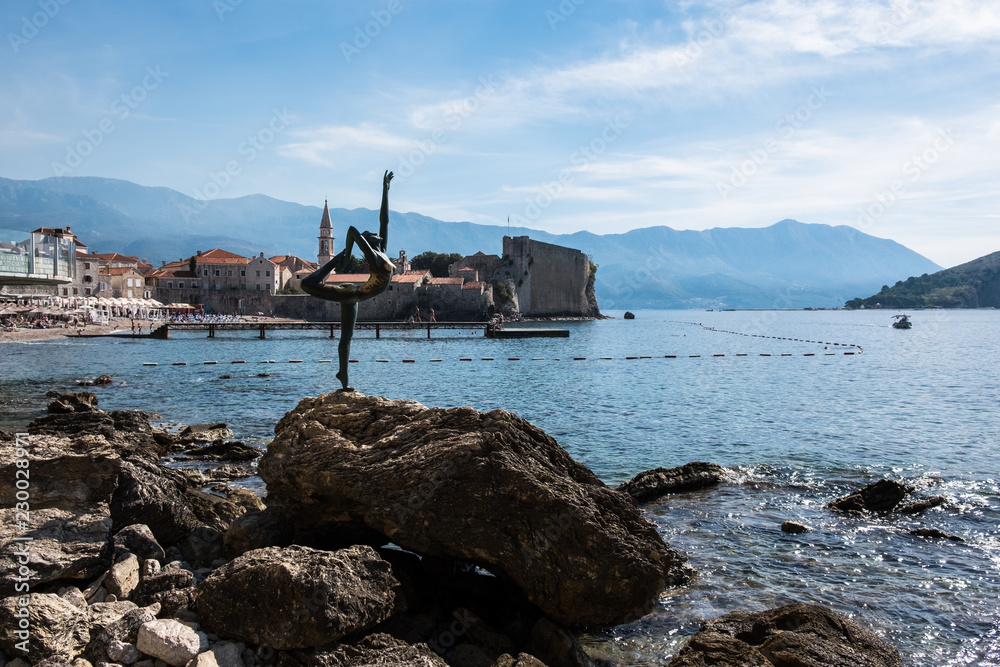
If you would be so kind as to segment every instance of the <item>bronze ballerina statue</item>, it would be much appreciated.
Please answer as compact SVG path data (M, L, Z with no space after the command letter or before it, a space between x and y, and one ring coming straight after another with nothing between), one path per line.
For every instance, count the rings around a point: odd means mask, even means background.
M342 391L354 391L348 384L348 369L351 343L357 318L359 302L372 298L385 291L388 286L395 266L386 254L388 226L388 189L394 173L386 171L384 175L380 216L380 228L378 236L370 232L359 233L355 226L350 226L346 235L345 248L322 267L302 280L301 285L304 291L313 296L327 300L335 301L341 304L341 338L338 345L339 371L335 376L342 382ZM370 277L362 286L348 285L324 284L324 280L332 271L344 269L356 243L363 254L370 272Z

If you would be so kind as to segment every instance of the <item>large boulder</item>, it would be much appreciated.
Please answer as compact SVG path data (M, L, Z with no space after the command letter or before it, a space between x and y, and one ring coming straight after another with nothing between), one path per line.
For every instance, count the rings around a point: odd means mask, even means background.
M55 507L65 510L92 511L95 503L108 503L114 489L120 465L119 454L102 438L73 438L49 435L30 435L19 441L30 453L30 507L32 511ZM19 443L12 441L0 441L0 497L14 500L17 462L24 459L15 455Z
M572 459L554 440L532 424L502 409L483 414L471 408L429 409L419 403L364 396L357 392L341 392L305 399L276 425L276 434L258 468L271 497L280 502L294 518L298 532L336 533L347 528L375 530L386 540L421 554L472 562L515 583L542 610L563 624L614 625L633 620L649 612L665 587L686 581L690 575L684 557L664 543L652 523L642 516L632 499L605 486L592 472Z
M280 649L316 647L368 629L405 608L398 581L393 576L391 566L368 546L356 546L332 553L299 546L273 547L251 551L215 570L198 588L198 611L206 628L221 636Z
M719 484L724 475L724 469L717 464L704 462L693 462L674 468L658 468L640 473L628 481L619 486L618 490L629 494L638 502L650 501L669 494L693 491L711 487Z
M117 486L112 497L110 509L116 531L133 524L144 524L149 527L157 542L166 547L176 544L201 525L207 525L221 532L227 528L230 522L242 513L234 504L223 498L200 491L180 472L138 459L122 462Z
M111 520L105 507L96 506L94 514L83 514L52 508L31 510L30 522L24 530L19 527L16 509L0 509L0 594L5 595L14 593L19 577L24 581L23 572L24 560L29 557L30 582L32 587L52 581L69 579L88 580L100 574L111 564L110 551L107 547L111 532ZM22 537L30 537L32 541L23 541Z
M734 612L704 623L699 631L670 663L669 667L703 667L710 664L719 667L783 667L797 665L816 667L902 667L902 661L897 650L876 634L844 616L818 605L797 603L761 612Z
M87 611L80 608L54 594L29 593L0 599L0 647L7 655L23 657L34 664L51 657L61 658L69 662L81 652L90 640Z

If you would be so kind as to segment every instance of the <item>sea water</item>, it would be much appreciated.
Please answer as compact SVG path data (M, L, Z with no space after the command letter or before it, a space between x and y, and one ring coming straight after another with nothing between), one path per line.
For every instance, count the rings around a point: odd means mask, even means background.
M538 324L570 329L570 338L487 340L480 329L388 332L357 331L352 350L351 383L365 394L416 400L428 406L510 409L543 429L608 484L615 485L646 469L708 460L726 467L727 479L715 489L669 497L643 507L668 543L686 554L698 575L690 586L664 595L652 614L632 624L582 636L588 651L634 665L662 665L705 620L735 610L759 610L794 601L816 602L847 614L899 648L907 665L1000 665L1000 457L998 310L951 310L913 312L913 330L893 330L890 311L637 311L636 318ZM66 339L0 345L0 427L15 430L44 410L46 390L72 388L76 381L111 373L116 384L93 389L106 409L137 408L157 412L165 423L227 422L240 440L263 447L273 435L274 424L303 397L337 389L337 343L324 332L272 332L262 341L254 333L173 333L171 341ZM846 518L823 508L828 501L884 477L916 485L918 496L945 495L948 503L919 516ZM959 542L910 536L915 527L935 528L965 539ZM813 530L794 536L779 530L786 518L807 524Z

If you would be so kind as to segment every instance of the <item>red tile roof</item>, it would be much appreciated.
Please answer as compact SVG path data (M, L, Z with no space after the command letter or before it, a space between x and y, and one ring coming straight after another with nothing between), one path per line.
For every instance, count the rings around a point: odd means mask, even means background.
M127 262L138 263L138 256L127 256L116 253L102 254L94 253L98 258L105 261L123 261Z
M168 267L161 267L151 271L146 275L150 277L160 278L164 277L191 278L198 278L198 274L185 269L172 268Z
M197 261L213 264L246 264L250 261L249 258L224 250L216 248L202 253L196 256Z
M392 277L392 282L407 284L415 284L420 282L428 275L426 271L417 272L409 271L403 274L397 274Z
M461 285L465 282L464 278L458 277L431 277L429 284L434 285Z
M485 283L480 281L466 281L462 287L463 290L468 289L482 289Z

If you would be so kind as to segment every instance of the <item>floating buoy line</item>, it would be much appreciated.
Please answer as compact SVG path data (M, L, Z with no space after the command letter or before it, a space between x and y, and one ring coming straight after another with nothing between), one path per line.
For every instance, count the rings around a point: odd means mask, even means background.
M623 357L602 356L598 357L572 356L565 359L575 361L638 361L642 360L690 358L691 359L737 357L790 357L799 356L806 357L829 356L849 356L860 354L860 347L858 352L852 351L816 353L780 353L776 354L768 353L760 353L754 356L747 353L728 354L724 353L714 353L710 355L692 354L687 355L667 354L662 356L646 355L631 355ZM193 364L182 361L176 362L164 362L162 365L177 366L217 365L221 363L217 361L205 361ZM561 358L530 357L530 361L561 361ZM417 359L405 358L397 361L409 364L419 363ZM160 362L142 362L142 366L149 367L161 366ZM390 359L379 358L372 361L375 363L393 363ZM476 360L470 357L460 357L455 361L464 362L471 362ZM292 359L285 363L300 364L308 362L302 359ZM450 361L442 358L433 358L426 361L437 363ZM496 361L495 357L481 357L479 361L488 362ZM521 357L506 357L507 362L523 361ZM275 360L260 360L260 364L268 364L279 363ZM317 359L314 363L332 363L331 359ZM246 364L246 360L239 360L228 362L235 364ZM348 363L362 363L357 359L350 359Z
M785 357L852 356L862 354L863 348L859 345L851 343L834 342L750 333L726 330L706 326L699 322L673 321L675 323L698 326L708 331L752 338L778 340L823 345L825 351L799 353L785 352L777 353L763 352L753 355L747 352L741 352L733 354L714 353L710 355L694 354L665 354L661 357L656 355L628 355L623 357L603 356L589 358L594 361L631 361L686 358L691 359L737 357ZM221 362L214 360L208 360L200 362L175 361L163 364L174 366L205 365L217 365ZM530 361L561 361L561 358L530 357ZM588 361L587 356L569 356L566 360L579 361ZM403 364L416 364L419 360L411 358L400 359ZM474 362L474 357L457 357L458 362ZM496 357L479 357L481 362L495 362ZM391 359L375 358L374 363L392 363ZM443 358L431 358L427 362L438 363L449 361ZM290 359L286 363L295 364L307 363L302 359ZM142 366L151 367L159 366L160 362L143 362ZM512 356L505 359L510 362L522 361L521 357ZM279 363L273 359L260 361L261 365ZM230 364L247 364L247 360L231 360ZM332 363L332 359L318 359L315 363ZM357 359L350 359L348 363L362 363ZM831 346L841 348L841 351L831 351Z
M852 343L832 342L798 338L757 334L719 329L714 327L710 327L698 322L682 321L673 321L671 322L682 324L687 324L701 327L703 330L714 332L754 338L778 340L816 344L827 346L823 349L829 349L829 346L834 346L851 348L855 348L856 352L843 352L847 355L860 354L863 352L863 348L859 345ZM790 353L782 353L782 356L795 356ZM837 354L835 352L828 352L827 355ZM811 356L813 355L807 354L803 356Z

